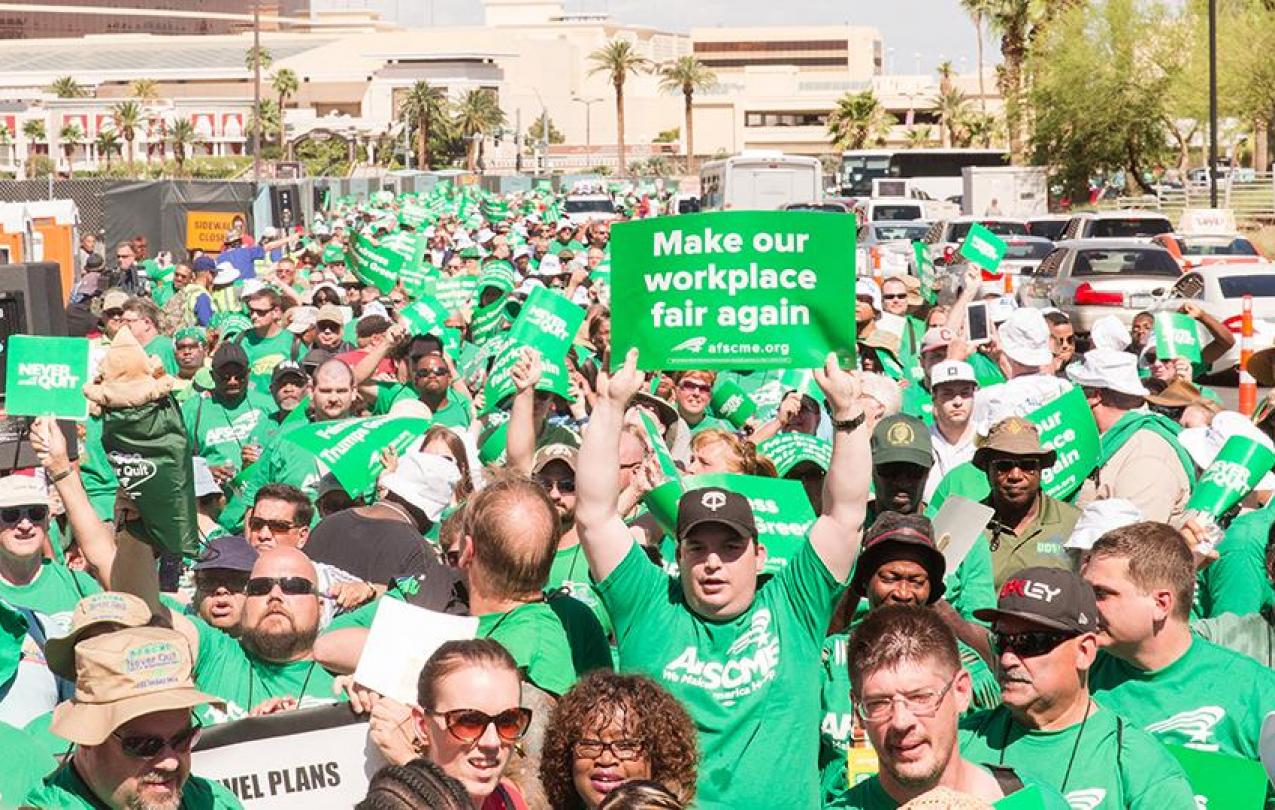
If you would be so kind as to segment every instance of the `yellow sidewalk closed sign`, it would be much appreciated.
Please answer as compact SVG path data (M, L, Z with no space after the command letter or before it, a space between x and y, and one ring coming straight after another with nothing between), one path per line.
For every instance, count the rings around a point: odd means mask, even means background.
M222 251L226 233L230 230L235 219L244 216L237 212L190 211L186 212L186 249L199 249L215 255Z

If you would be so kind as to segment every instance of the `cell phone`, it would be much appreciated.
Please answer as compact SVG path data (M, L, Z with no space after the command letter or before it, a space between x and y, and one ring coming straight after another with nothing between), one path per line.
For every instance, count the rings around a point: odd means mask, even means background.
M966 319L966 330L967 342L971 345L977 345L988 342L990 338L990 332L988 306L986 302L976 302L968 305Z

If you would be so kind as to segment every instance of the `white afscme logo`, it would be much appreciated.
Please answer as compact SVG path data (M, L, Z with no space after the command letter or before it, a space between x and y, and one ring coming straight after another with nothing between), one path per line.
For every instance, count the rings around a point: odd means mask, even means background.
M669 350L670 352L683 351L694 353L698 353L702 351L707 341L706 337L701 336L688 339L674 346Z
M1225 717L1226 711L1220 706L1203 706L1196 709L1182 712L1145 728L1147 732L1160 736L1178 736L1185 737L1183 745L1194 749L1215 752L1219 750L1218 742L1212 741L1214 727Z
M1248 486L1249 473L1246 467L1237 463L1228 461L1215 461L1204 474L1202 481L1209 481L1230 490L1245 490Z
M743 403L743 397L739 394L735 394L728 398L723 404L720 410L721 413L728 414L735 412Z
M54 389L75 388L79 386L81 381L77 375L73 373L69 365L56 363L32 363L24 362L19 364L19 374L18 385L22 387L35 387L43 389Z
M561 340L566 340L568 336L565 320L548 310L538 307L531 310L528 314L530 322L547 334L555 336Z
M1106 790L1102 788L1089 788L1068 792L1064 798L1073 810L1097 810L1102 804L1107 794Z

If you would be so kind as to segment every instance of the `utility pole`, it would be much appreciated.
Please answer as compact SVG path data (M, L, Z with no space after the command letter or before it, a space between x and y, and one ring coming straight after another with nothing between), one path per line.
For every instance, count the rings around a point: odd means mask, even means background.
M1218 149L1218 111L1217 88L1217 35L1216 0L1209 0L1208 5L1209 69L1209 146L1208 169L1211 208L1217 208L1218 202L1217 173Z
M523 157L522 153L523 141L523 135L521 125L521 108L517 108L515 115L515 135L514 139L515 147L515 172L520 175L523 170Z
M261 58L260 43L260 1L254 2L253 11L253 107L254 123L252 135L254 200L260 180L261 162L260 158L261 134L260 65ZM282 110L280 110L280 126L282 126Z

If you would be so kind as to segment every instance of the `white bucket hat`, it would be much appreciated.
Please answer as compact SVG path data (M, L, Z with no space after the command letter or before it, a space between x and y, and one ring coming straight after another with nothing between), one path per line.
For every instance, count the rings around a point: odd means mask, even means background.
M451 502L454 490L460 478L460 472L455 463L442 456L421 451L411 451L401 456L394 472L385 474L379 481L385 488L419 509L432 521L436 522L443 511Z
M874 311L880 313L882 310L882 300L879 286L873 280L860 278L856 282L855 291L856 299L861 296L870 298L872 307Z
M1132 342L1128 329L1114 315L1107 315L1095 321L1090 331L1090 340L1093 348L1108 349L1118 351L1126 351Z
M1011 359L1025 366L1039 367L1052 362L1053 356L1049 346L1050 330L1048 324L1038 309L1022 308L1013 312L998 329L999 339L1003 351Z
M1067 367L1067 375L1074 383L1083 387L1111 390L1132 396L1144 397L1149 394L1138 375L1136 357L1126 352L1108 349L1094 349L1084 354L1083 363L1073 363Z
M1144 517L1140 509L1133 503L1124 499L1113 498L1094 501L1083 509L1068 540L1064 544L1064 548L1086 551L1092 548L1097 539L1107 532L1142 521Z

